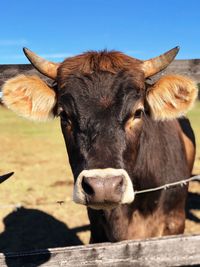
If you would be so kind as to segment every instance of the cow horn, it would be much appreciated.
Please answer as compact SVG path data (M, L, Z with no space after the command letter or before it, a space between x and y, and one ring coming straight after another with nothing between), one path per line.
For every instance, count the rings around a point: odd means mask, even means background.
M145 74L145 78L149 77L161 71L167 67L173 60L177 54L179 50L179 48L178 46L174 48L159 56L148 60L144 61L143 62L142 68Z
M50 78L55 80L57 76L57 70L60 64L58 63L51 62L44 59L40 57L34 53L30 50L26 48L23 48L24 53L34 67L40 72L46 76Z
M1 175L0 178L0 184L4 182L6 180L15 173L13 172L11 172L4 175Z

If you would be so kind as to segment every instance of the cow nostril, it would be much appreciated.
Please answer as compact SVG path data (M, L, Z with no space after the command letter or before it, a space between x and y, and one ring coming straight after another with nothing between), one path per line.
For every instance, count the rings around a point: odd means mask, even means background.
M123 192L124 188L124 181L123 177L120 177L120 178L117 184L116 185L115 189L115 193L118 193L119 194Z
M84 191L87 195L93 195L95 193L92 187L89 183L86 177L83 177L82 182L82 187Z

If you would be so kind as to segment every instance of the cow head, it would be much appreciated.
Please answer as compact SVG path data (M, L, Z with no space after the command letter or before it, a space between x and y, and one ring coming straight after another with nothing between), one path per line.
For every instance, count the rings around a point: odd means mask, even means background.
M7 81L3 88L3 101L8 107L24 117L35 120L44 120L59 115L61 120L61 125L68 152L70 164L75 178L73 201L98 209L112 208L120 204L130 203L134 200L133 179L131 171L136 161L140 137L145 120L167 120L182 116L192 105L196 96L196 86L190 79L176 75L164 76L153 85L147 86L146 79L164 69L174 58L178 51L177 47L160 56L146 61L132 58L116 51L88 52L81 55L69 58L59 64L46 61L27 49L23 51L37 70L56 81L55 87L50 87L38 77L21 75Z

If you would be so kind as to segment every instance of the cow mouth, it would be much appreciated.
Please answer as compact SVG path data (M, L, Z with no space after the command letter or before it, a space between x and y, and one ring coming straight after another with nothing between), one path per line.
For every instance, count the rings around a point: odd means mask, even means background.
M104 199L106 200L99 202L92 202L91 204L90 200L87 199L87 196L85 202L86 202L85 205L86 206L93 209L98 210L111 210L117 207L122 203L120 202L115 202Z
M116 208L121 204L119 203L113 203L105 201L106 202L94 203L90 204L86 204L86 206L92 209L97 210L111 210Z

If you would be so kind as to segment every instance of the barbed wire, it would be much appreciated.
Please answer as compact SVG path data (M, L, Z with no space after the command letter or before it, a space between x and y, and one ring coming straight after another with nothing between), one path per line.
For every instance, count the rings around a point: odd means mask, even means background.
M172 187L179 186L186 186L186 184L192 181L200 181L200 175L195 175L197 176L193 176L187 179L181 180L176 182L170 183L160 186L152 188L141 190L135 191L134 193L135 195L140 194L148 193L161 190L166 190ZM71 203L69 202L73 203L73 202L72 198L71 200L60 201L50 202L33 203L31 204L27 203L23 203L9 204L0 205L0 209L13 208L11 209L17 210L23 207L30 207L39 206L56 205L60 205L60 206L64 204Z
M143 190L135 191L135 195L137 194L141 194L160 190L165 190L169 188L177 186L177 185L184 186L188 183L192 181L200 181L200 175L196 175L196 176L191 177L187 179L176 182L170 183L157 187Z

